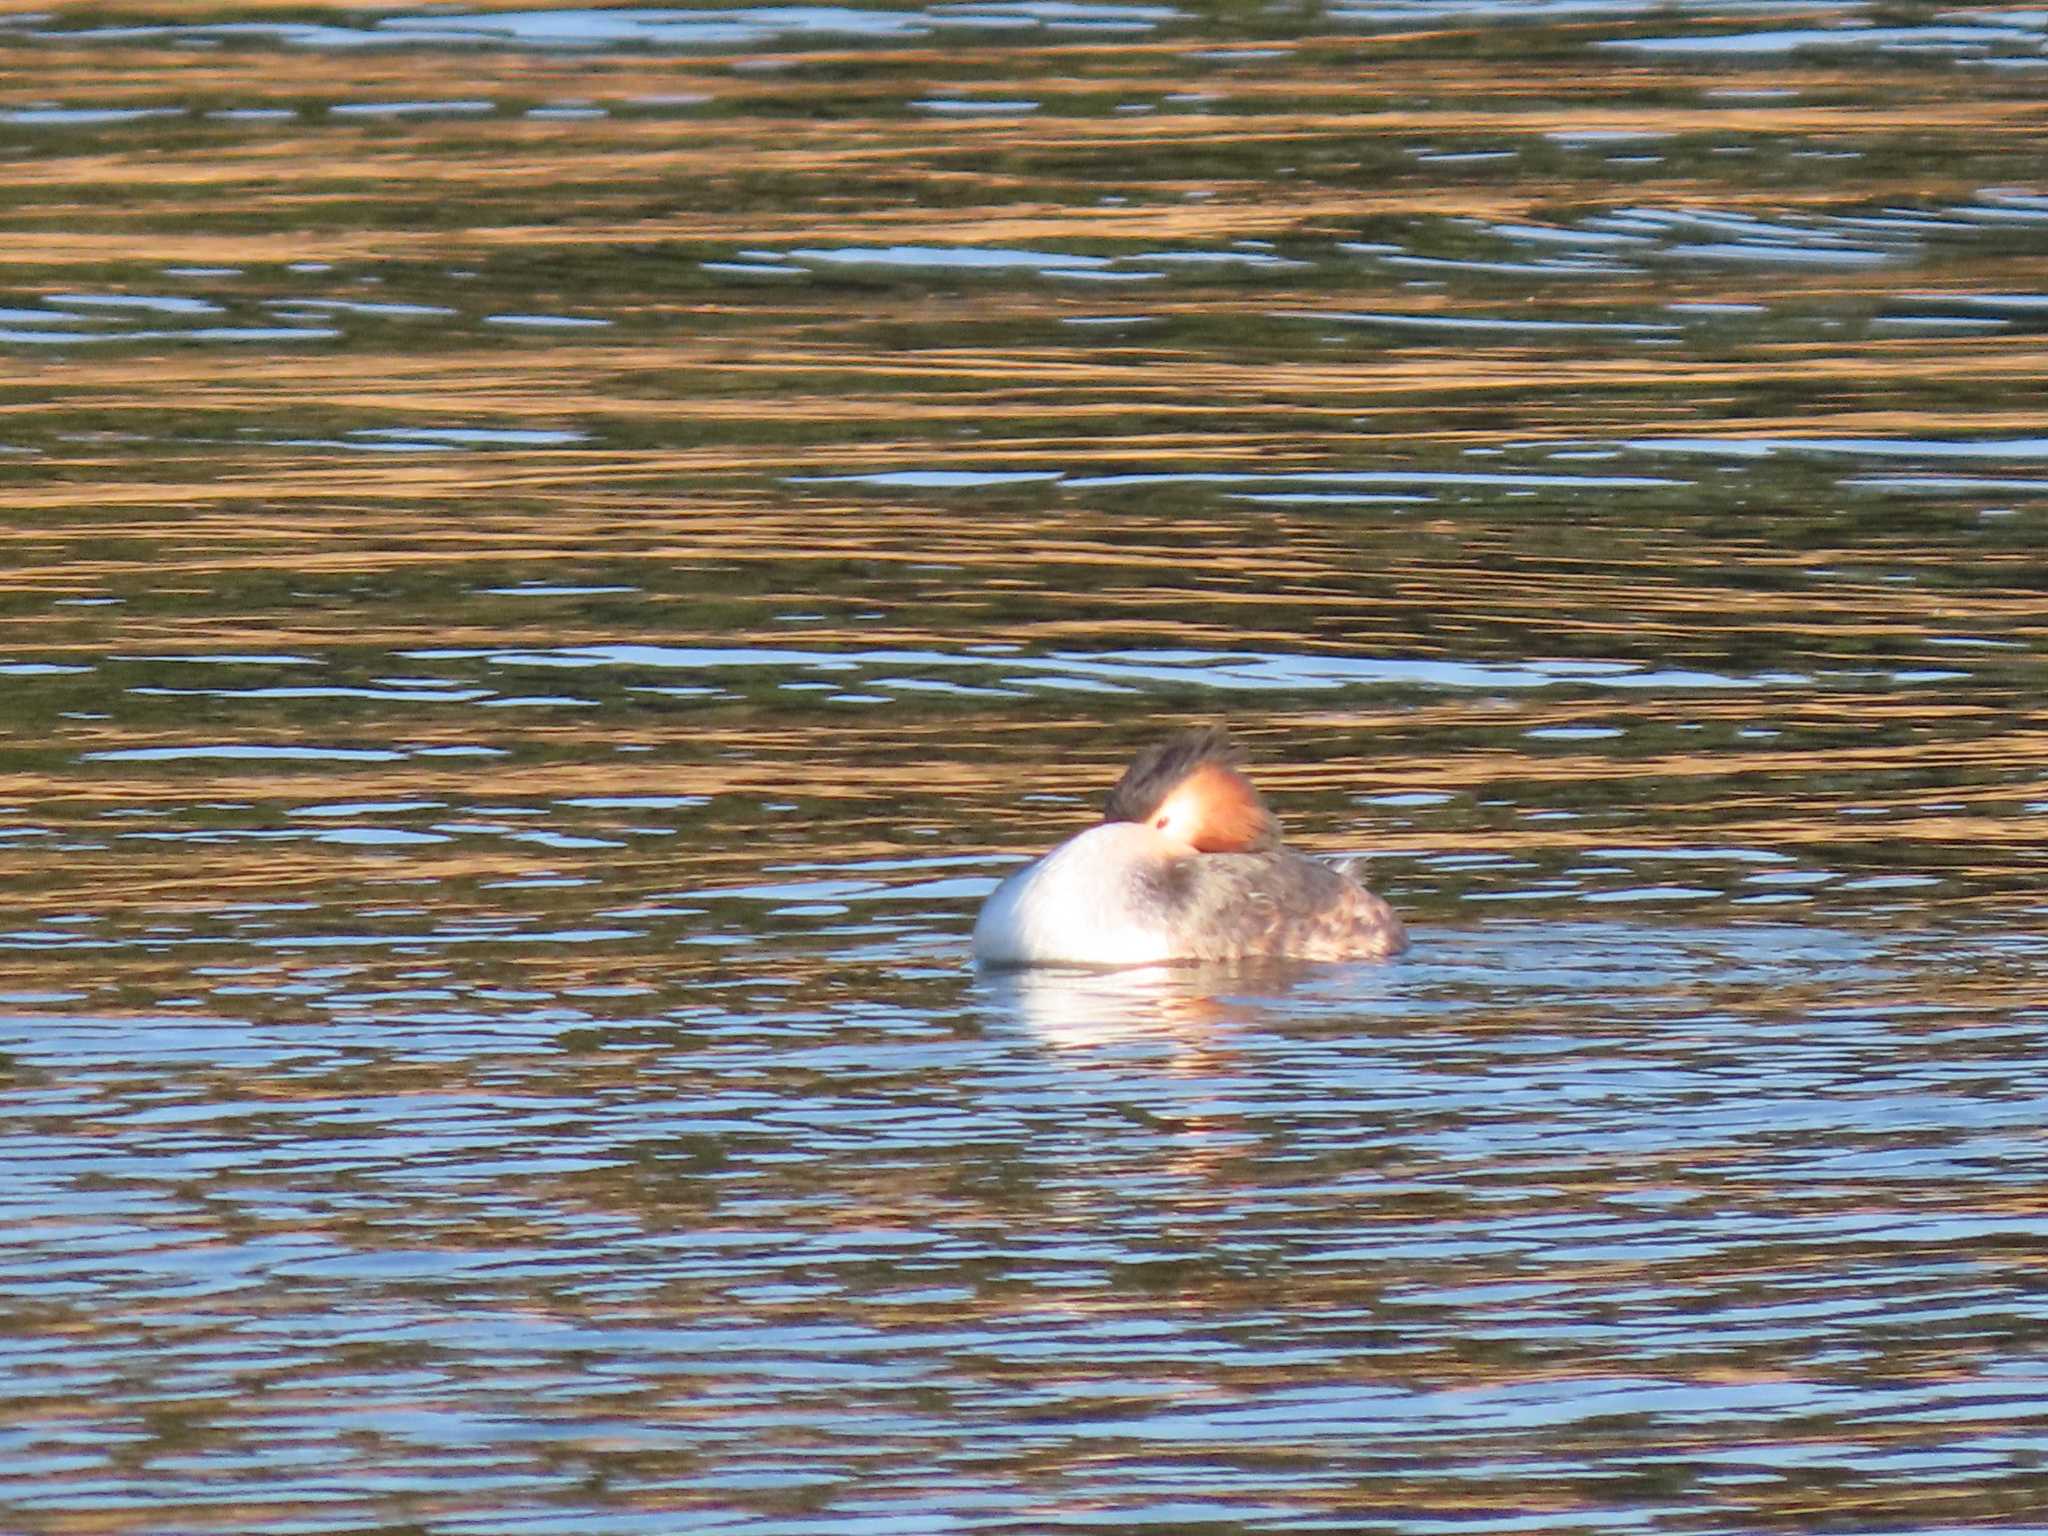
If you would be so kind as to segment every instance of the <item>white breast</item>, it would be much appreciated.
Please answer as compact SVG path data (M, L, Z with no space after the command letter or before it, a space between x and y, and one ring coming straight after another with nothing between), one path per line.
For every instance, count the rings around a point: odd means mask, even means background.
M1140 871L1158 858L1157 840L1147 827L1115 821L1085 831L1009 877L987 898L974 929L973 948L977 962L998 966L1053 964L1124 966L1150 964L1172 957L1172 937L1157 911L1148 911L1140 899Z

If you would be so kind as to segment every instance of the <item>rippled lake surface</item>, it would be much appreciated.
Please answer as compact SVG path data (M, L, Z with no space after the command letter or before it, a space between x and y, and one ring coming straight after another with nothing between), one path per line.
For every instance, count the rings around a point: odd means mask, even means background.
M396 9L228 4L57 8L1 18L0 879L0 1526L28 1533L654 1533L1934 1531L2048 1528L2048 992L2040 841L2048 819L2048 422L2048 19L2039 8L1373 0L1271 9L1051 0L727 9ZM997 876L1085 824L1133 748L1183 721L1229 721L1300 845L1363 855L1417 940L1395 965L977 978L964 935Z

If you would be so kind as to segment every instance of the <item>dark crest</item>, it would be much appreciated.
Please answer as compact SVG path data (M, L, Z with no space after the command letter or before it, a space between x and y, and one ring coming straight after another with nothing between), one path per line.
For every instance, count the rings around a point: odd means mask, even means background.
M1166 797L1203 768L1220 768L1234 778L1262 821L1271 821L1265 804L1243 773L1243 755L1222 725L1205 725L1193 731L1180 731L1153 743L1130 762L1101 810L1104 821L1149 821Z
M1178 732L1141 750L1110 792L1104 810L1104 820L1142 822L1150 819L1169 793L1205 764L1214 764L1233 771L1240 770L1243 755L1221 727L1206 727Z

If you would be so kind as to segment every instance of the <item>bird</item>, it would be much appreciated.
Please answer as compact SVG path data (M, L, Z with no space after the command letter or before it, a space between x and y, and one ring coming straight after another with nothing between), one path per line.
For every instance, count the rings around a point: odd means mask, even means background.
M973 956L984 967L1077 966L1121 967L1195 961L1386 959L1407 949L1405 926L1387 903L1343 870L1285 845L1277 820L1243 771L1243 754L1223 728L1206 727L1178 731L1141 749L1108 795L1102 820L1001 881L982 906L972 935Z

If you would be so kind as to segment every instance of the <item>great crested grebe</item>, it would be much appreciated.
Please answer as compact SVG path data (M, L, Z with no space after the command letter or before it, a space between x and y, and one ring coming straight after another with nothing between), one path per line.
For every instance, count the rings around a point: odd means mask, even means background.
M1209 961L1270 957L1327 960L1387 958L1407 947L1405 929L1388 904L1341 871L1283 845L1277 821L1239 767L1239 754L1222 729L1182 731L1141 751L1108 796L1103 820L1007 878L987 899L977 920L972 944L976 960L989 966L1072 965L1132 966L1182 960Z

